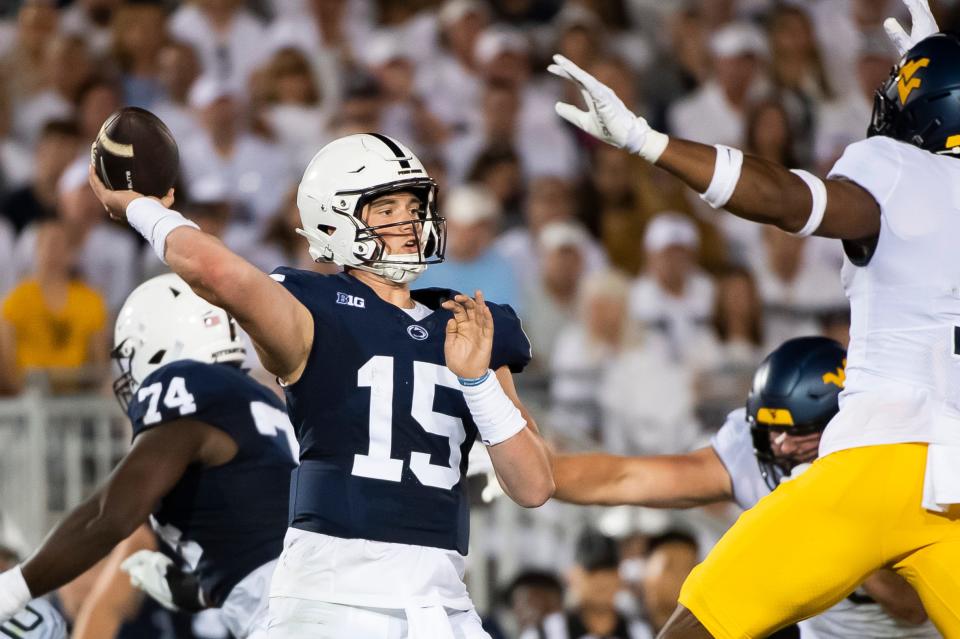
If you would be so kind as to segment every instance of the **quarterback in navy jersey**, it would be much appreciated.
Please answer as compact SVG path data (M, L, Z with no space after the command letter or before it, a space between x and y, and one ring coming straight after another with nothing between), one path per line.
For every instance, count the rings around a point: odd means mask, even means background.
M70 581L104 557L148 518L159 538L178 559L177 563L165 555L142 550L124 565L134 583L168 608L196 611L209 607L221 608L226 627L238 638L266 637L268 588L286 530L291 472L296 466L296 442L282 403L270 390L256 382L239 368L246 352L233 320L226 312L199 298L177 275L169 274L151 279L131 293L117 317L114 354L122 373L113 386L133 425L133 446L101 489L65 517L39 548L19 569L32 596L40 596Z
M297 202L311 257L344 267L339 276L283 268L268 277L171 209L172 193L160 200L125 191L108 191L92 172L91 185L107 210L140 231L166 263L202 297L231 313L250 336L264 367L282 382L302 455L291 493L291 523L271 586L270 637L350 637L358 639L486 637L463 582L464 557L468 547L468 502L464 478L467 455L477 437L486 445L503 491L521 506L536 507L554 492L549 455L532 419L518 398L511 377L530 360L529 344L512 309L446 290L411 291L410 285L428 265L442 261L446 227L436 208L436 185L407 147L387 136L371 133L341 137L321 149L309 164L299 186Z

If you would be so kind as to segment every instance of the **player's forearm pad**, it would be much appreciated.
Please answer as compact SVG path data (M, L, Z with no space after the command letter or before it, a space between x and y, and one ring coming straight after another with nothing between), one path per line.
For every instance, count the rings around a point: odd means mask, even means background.
M498 444L512 437L526 427L526 421L515 404L504 392L495 373L489 370L480 383L468 384L461 380L461 386L467 405L476 424L482 441L487 446Z
M19 565L0 574L0 621L7 619L22 609L32 598L29 588L22 574L21 568Z
M168 209L155 199L144 197L133 200L128 205L126 211L128 223L148 241L161 261L166 265L165 254L165 244L167 236L176 228L183 226L200 229L195 223L185 218L178 212Z
M716 149L716 156L714 172L710 183L706 191L699 196L714 209L724 207L732 196L741 175L744 156L741 150L723 145L714 145Z

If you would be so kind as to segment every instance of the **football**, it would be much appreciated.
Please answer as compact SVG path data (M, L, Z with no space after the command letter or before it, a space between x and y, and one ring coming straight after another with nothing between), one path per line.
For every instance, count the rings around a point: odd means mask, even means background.
M110 190L133 190L144 195L162 197L173 187L179 168L179 154L176 142L167 126L153 113L137 107L125 107L109 116L103 124L91 149L91 160L98 176Z

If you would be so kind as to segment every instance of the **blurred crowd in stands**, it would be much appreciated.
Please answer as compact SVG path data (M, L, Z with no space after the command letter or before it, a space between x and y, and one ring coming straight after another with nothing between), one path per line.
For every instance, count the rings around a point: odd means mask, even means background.
M180 145L181 169L175 207L267 273L281 264L330 271L330 266L312 264L297 228L296 187L306 163L323 144L344 134L377 131L399 138L419 155L440 187L440 212L448 221L447 263L429 268L416 285L484 291L488 299L516 307L533 344L534 362L519 381L544 399L535 403L544 435L559 449L603 449L622 454L671 453L697 447L745 397L751 373L764 354L790 336L823 333L847 343L848 312L840 281L840 242L793 236L712 210L683 185L645 162L580 134L553 113L556 100L581 101L568 85L544 72L550 56L559 51L613 88L629 107L672 136L735 146L772 161L824 175L848 144L865 136L874 91L890 71L896 54L881 30L883 18L903 14L901 3L875 0L27 0L0 4L0 88L0 394L16 395L38 374L56 392L98 392L109 386L108 356L114 314L136 284L166 269L136 234L106 217L87 184L89 148L106 116L125 104L149 109L166 121ZM595 539L573 587L585 598L606 596L601 572L615 564L607 541ZM535 597L547 614L560 611L555 576L531 573L518 576L508 594L511 606ZM678 533L659 546L647 538L624 556L645 558L647 580L658 550L672 569L697 555L696 542ZM960 25L960 2L932 2L944 29Z

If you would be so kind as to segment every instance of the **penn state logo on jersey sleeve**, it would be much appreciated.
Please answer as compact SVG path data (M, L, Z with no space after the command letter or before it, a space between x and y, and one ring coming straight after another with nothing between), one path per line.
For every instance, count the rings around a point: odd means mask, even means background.
M418 319L379 298L371 288L348 274L326 276L282 267L272 275L308 309L314 319L314 340L304 372L297 382L285 388L289 412L301 446L301 459L292 496L291 526L333 536L445 548L467 554L470 505L464 480L468 454L478 434L455 375L445 366L444 347L446 321L453 315L439 304L456 293L432 288L412 291L412 297L432 311ZM495 326L491 367L521 371L530 359L530 346L512 309L490 304Z
M67 639L67 627L63 618L53 605L44 599L35 599L9 620L0 624L0 639L10 638L19 639Z

